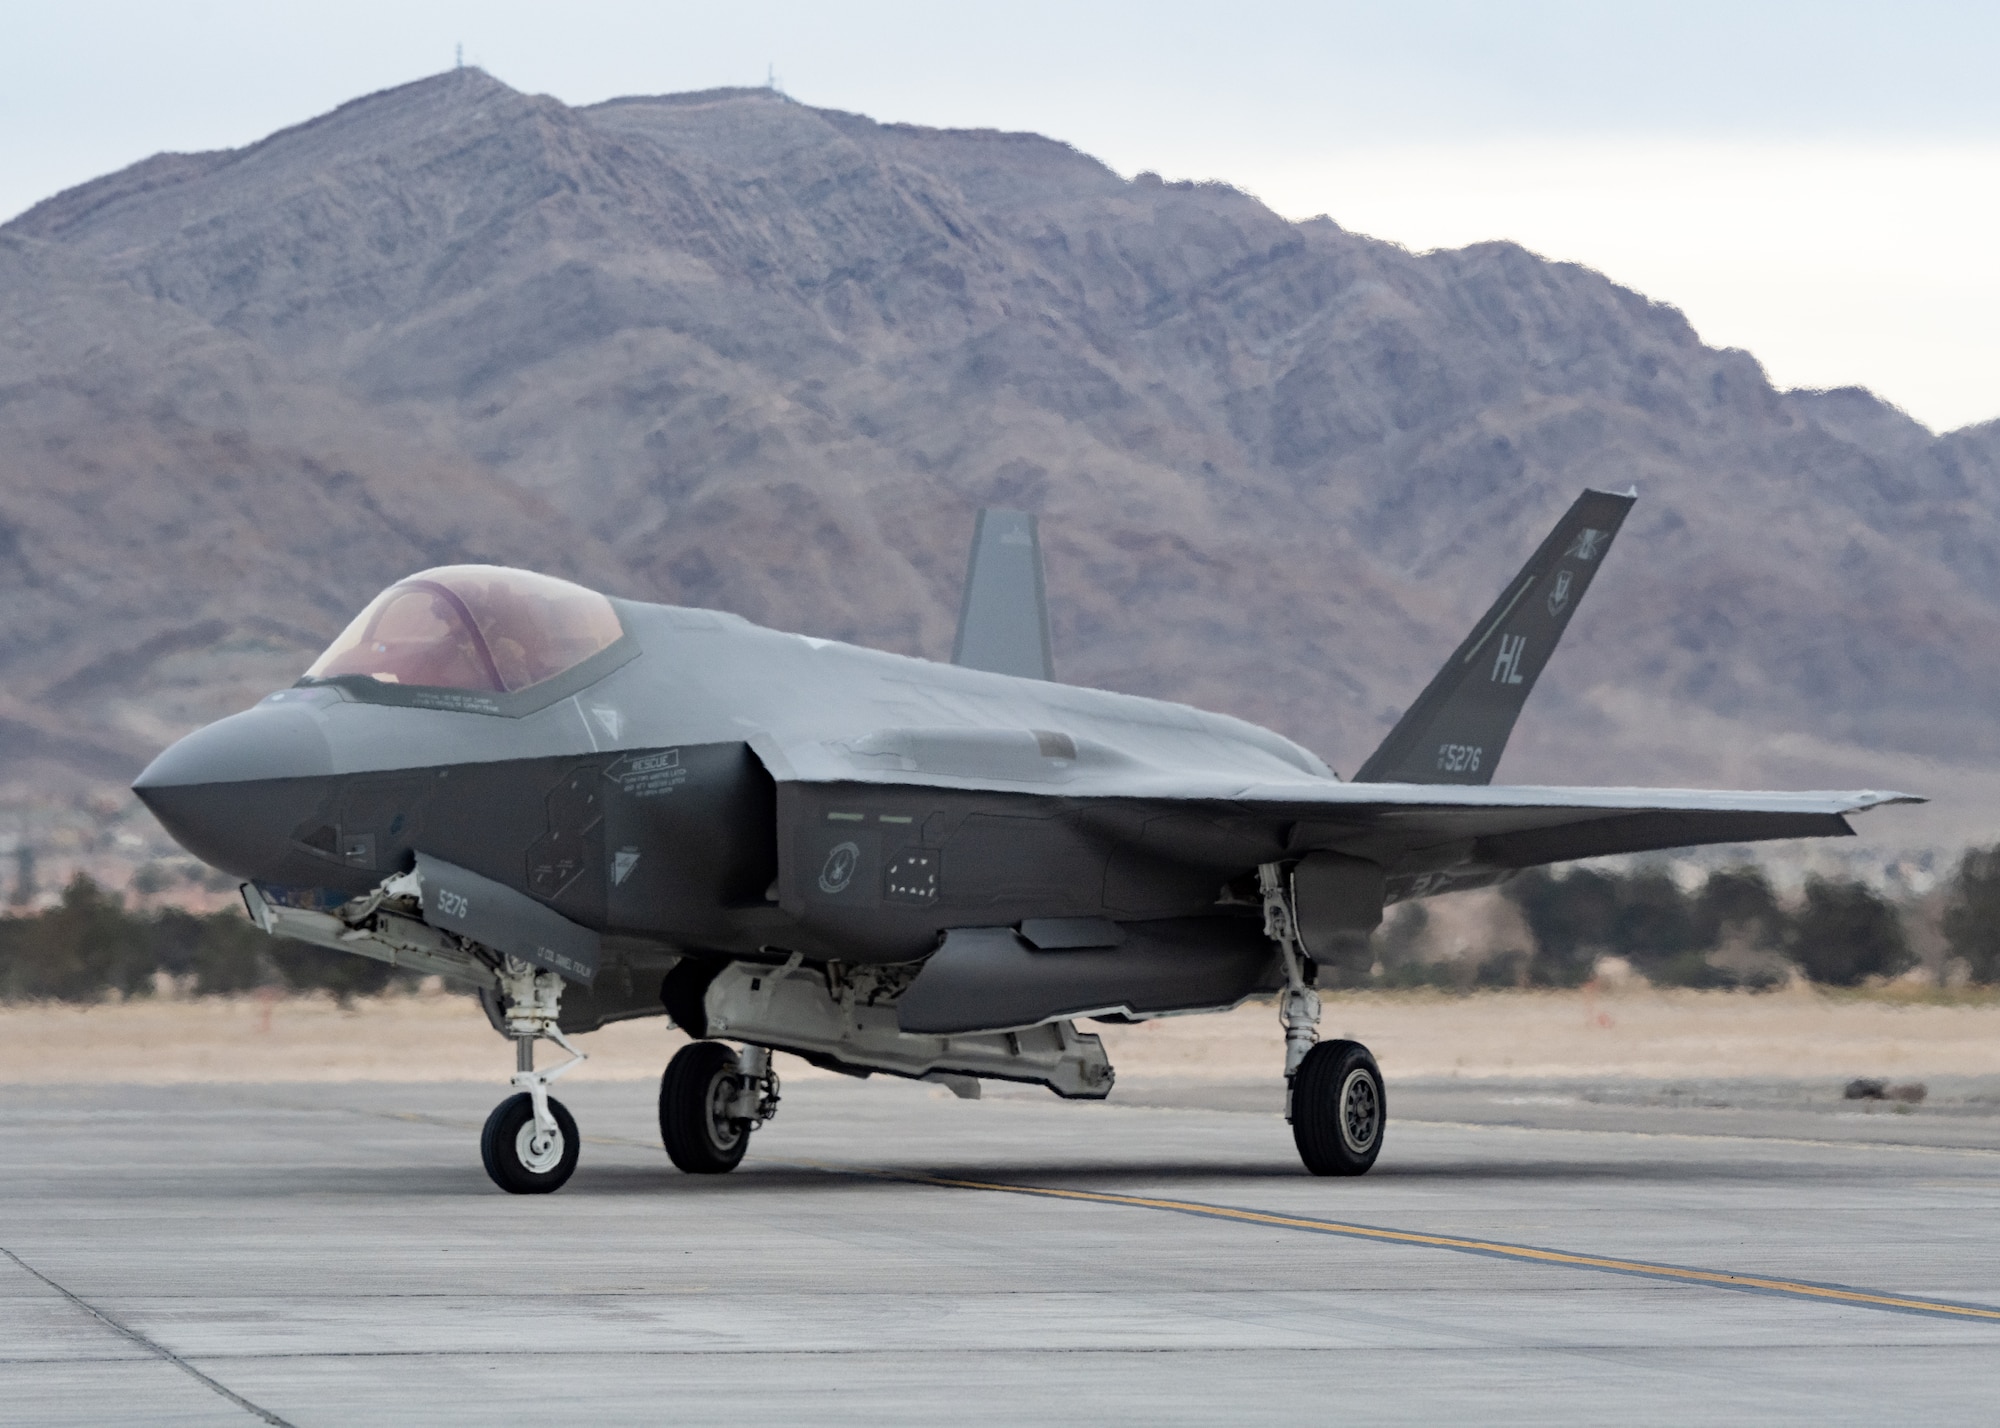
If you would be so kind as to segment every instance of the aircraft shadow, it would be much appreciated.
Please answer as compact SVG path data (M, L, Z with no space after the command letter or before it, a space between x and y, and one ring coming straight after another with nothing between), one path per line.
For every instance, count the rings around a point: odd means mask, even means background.
M668 1166L583 1166L564 1194L613 1195L628 1193L749 1196L806 1191L846 1191L871 1185L899 1189L933 1180L954 1180L1045 1189L1074 1189L1121 1194L1219 1193L1223 1187L1280 1182L1318 1182L1334 1195L1344 1186L1408 1182L1444 1182L1472 1184L1609 1182L1644 1183L1749 1182L1791 1178L1784 1170L1770 1166L1697 1164L1670 1160L1579 1162L1542 1162L1524 1159L1380 1165L1363 1181L1311 1177L1301 1166L1274 1163L1233 1166L1165 1160L899 1165L830 1164L824 1168L748 1163L727 1176L690 1176Z

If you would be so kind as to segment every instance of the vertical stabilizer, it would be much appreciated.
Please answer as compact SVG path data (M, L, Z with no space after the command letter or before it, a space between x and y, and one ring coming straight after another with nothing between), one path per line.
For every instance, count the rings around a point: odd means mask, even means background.
M1053 681L1054 677L1042 562L1035 516L1002 509L981 509L976 522L952 662L973 669Z
M1488 784L1522 707L1591 581L1636 496L1585 490L1355 777L1354 782L1401 782L1425 784Z

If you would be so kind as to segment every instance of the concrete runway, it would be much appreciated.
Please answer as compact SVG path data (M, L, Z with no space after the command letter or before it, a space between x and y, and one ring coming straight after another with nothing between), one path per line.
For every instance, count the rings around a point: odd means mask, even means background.
M491 1189L478 1164L476 1129L503 1088L469 1085L16 1088L0 1113L0 1422L29 1424L494 1423L926 1424L1312 1422L1992 1422L2000 1381L2000 1093L1978 1084L1941 1088L1915 1113L1864 1112L1820 1086L1394 1085L1384 1159L1361 1181L1316 1181L1300 1171L1268 1085L1132 1084L1106 1105L1065 1104L1036 1091L960 1103L938 1088L881 1080L795 1083L739 1173L714 1180L677 1174L657 1145L650 1086L589 1082L564 1091L588 1141L576 1179L554 1198L511 1198ZM1019 1186L1078 1198L968 1187Z

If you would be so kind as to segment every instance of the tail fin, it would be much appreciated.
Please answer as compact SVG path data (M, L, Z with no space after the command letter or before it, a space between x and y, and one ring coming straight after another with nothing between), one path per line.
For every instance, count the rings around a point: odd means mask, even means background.
M1355 773L1354 782L1402 782L1424 784L1487 784L1527 698L1636 497L1585 490L1372 756Z
M1048 616L1036 520L1031 514L999 509L982 509L977 517L952 663L972 668L1045 680L1054 680Z

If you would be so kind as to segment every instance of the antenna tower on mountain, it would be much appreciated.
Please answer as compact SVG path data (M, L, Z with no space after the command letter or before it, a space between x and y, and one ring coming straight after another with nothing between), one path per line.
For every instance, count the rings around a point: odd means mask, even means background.
M461 70L464 68L463 53L463 47L462 42L455 45L455 68Z

